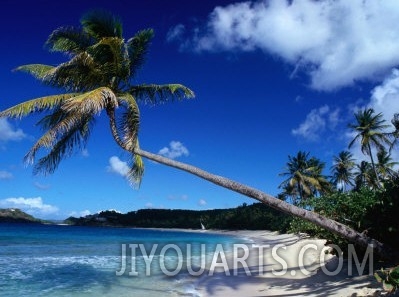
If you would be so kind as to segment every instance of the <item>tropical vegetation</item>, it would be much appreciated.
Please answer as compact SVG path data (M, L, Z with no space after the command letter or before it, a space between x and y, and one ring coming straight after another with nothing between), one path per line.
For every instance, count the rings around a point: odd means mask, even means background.
M396 114L392 122L394 130L387 129L391 126L386 125L381 114L375 114L374 109L365 109L354 114L359 125L351 124L350 128L361 132L355 135L348 147L352 147L355 141L360 141L362 151L366 157L370 158L370 162L362 160L357 163L350 151L343 151L333 158L333 165L331 169L331 191L320 195L312 195L303 200L298 200L300 206L305 207L319 214L343 223L360 232L387 244L394 248L399 250L399 228L396 217L399 212L399 178L398 163L391 158L392 145L397 137L395 123ZM346 240L320 227L296 217L291 223L290 232L305 232L312 235L328 239L337 244L347 244ZM292 190L286 191L284 187L284 192L279 196L286 197L292 194ZM286 166L290 167L294 160L299 160L290 156ZM298 156L306 156L310 153L298 152ZM375 147L375 152L371 152L371 147Z
M294 166L286 171L289 180L285 183L285 188L298 198L294 200L298 206L227 178L212 174L196 167L173 160L140 149L138 138L140 121L139 104L146 102L153 104L174 99L192 98L194 94L190 89L180 84L157 85L153 84L134 84L134 79L137 72L143 65L153 34L151 28L141 31L127 41L123 38L121 20L109 13L96 11L89 13L82 18L80 27L63 27L55 30L49 37L46 44L50 50L65 53L68 60L56 66L33 64L21 66L17 70L24 71L32 75L43 83L63 90L62 94L32 99L0 112L0 117L22 118L33 113L42 113L44 117L37 123L43 128L44 133L25 156L27 163L34 163L34 172L39 173L52 173L63 159L71 155L74 149L80 149L85 146L97 116L104 110L108 117L111 133L117 144L131 155L131 164L128 176L133 183L139 184L144 171L142 157L188 172L216 184L259 201L273 208L315 224L339 236L363 246L368 246L373 241L376 252L387 256L387 250L384 244L372 239L344 223L333 220L313 211L312 206L307 203L305 208L300 207L300 202L327 193L327 180L321 175L325 164L314 158L308 158L307 154L299 156L306 163L297 168L297 176ZM375 116L370 110L363 114L359 113L357 119L358 123L352 127L359 133L353 141L362 140L362 150L372 158L372 146L379 150L383 143L388 143L389 136L373 134L384 126L379 115ZM374 172L373 180L377 179L376 186L381 187L374 159L371 159ZM43 148L50 152L36 161L37 154ZM362 122L372 120L371 126L365 126ZM292 158L293 163L297 161Z
M241 230L265 230L286 232L288 230L291 216L270 208L261 203L255 203L251 205L244 204L235 208L222 209L202 210L166 209L142 209L124 214L113 211L103 211L96 214L78 218L71 217L64 221L72 225L95 226L139 227L146 228L176 228L201 229L201 222L206 229Z

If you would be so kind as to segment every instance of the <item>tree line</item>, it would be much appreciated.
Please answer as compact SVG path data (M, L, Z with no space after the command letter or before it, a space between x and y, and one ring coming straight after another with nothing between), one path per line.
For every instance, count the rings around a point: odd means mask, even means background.
M289 156L285 171L279 174L286 178L278 187L282 190L279 197L303 208L309 209L315 212L347 225L360 232L387 244L394 248L399 250L399 225L396 218L399 213L399 178L398 163L393 160L391 153L396 146L399 135L399 114L395 114L390 125L386 123L382 113L377 113L371 108L366 108L355 113L355 122L347 125L355 134L347 149L351 149L357 141L362 152L368 160L356 161L352 153L348 150L342 151L337 155L333 157L333 164L330 170L330 175L324 175L325 163L308 152L299 151L296 156ZM305 232L311 235L329 239L335 243L347 244L347 241L324 229L309 223L299 218L295 218L291 221L289 231L294 232Z
M284 232L288 230L291 217L274 209L268 207L261 203L255 203L250 205L244 204L238 207L226 209L200 210L166 209L142 209L124 214L111 210L107 211L103 211L96 214L78 218L70 217L64 222L72 225L93 226L135 227L146 228L175 228L198 229L202 228L201 224L207 229L240 230L263 230L280 231Z

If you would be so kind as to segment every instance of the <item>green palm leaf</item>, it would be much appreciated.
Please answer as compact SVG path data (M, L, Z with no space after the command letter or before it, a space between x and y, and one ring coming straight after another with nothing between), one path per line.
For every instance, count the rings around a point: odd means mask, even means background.
M95 37L96 39L100 39L106 37L115 37L122 38L122 24L119 18L108 12L99 10L89 12L82 17L81 22L84 31L91 36Z
M46 74L42 80L45 84L56 87L65 89L69 91L82 92L105 85L104 77L100 69L93 59L88 53L84 52L75 56L69 61L61 64L52 71Z
M184 98L194 98L194 93L190 89L180 84L168 84L162 85L149 84L145 85L140 85L131 87L128 91L131 95L141 102L149 103L154 104L165 102L171 99L171 100L176 99L180 100Z
M53 31L49 37L46 42L46 46L48 46L51 51L56 51L76 54L84 51L93 43L93 39L86 33L77 28L71 27L62 27Z
M126 146L133 149L136 144L136 140L138 136L138 134L140 123L140 112L136 101L129 93L118 96L118 98L125 107L126 107L126 111L122 115L120 123L119 122L120 131L123 131L123 136L122 138Z
M138 187L140 186L144 173L144 163L141 157L142 156L140 156L136 154L132 154L132 157L130 163L130 168L126 177L131 184L132 185ZM134 146L139 147L138 142Z
M39 159L36 163L34 167L33 173L36 174L40 173L47 174L53 173L63 158L69 157L75 149L82 149L85 147L91 131L90 124L93 119L90 117L82 115L82 117L77 121L55 141L54 145L50 146L51 148L50 152L45 156ZM36 145L31 149L25 157L25 161L29 163L33 163L37 150L44 145L44 139L40 139Z
M70 98L63 103L61 107L62 110L68 113L79 113L91 115L98 114L107 107L117 107L118 103L114 93L110 89L106 87L101 87L92 91L84 93L74 97Z
M23 65L16 68L15 71L22 71L28 73L36 78L40 79L41 80L47 75L52 72L55 68L56 67L48 65L40 64L29 64L27 65Z
M39 112L57 107L58 105L67 100L76 96L76 93L71 93L69 94L65 94L48 96L30 100L19 104L0 112L0 117L4 117L19 118L23 117L35 112Z
M130 70L131 76L135 76L137 72L143 65L145 61L145 56L147 55L150 44L155 32L151 29L145 29L135 34L135 36L128 40L127 44L127 48L129 57Z

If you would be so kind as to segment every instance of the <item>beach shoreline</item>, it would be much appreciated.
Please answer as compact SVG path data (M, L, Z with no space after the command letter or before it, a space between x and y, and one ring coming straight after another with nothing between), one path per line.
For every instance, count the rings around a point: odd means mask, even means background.
M195 289L201 297L222 297L227 296L231 297L284 296L338 296L342 297L351 296L382 296L381 287L377 282L371 272L367 272L367 268L359 273L358 269L353 262L350 268L348 262L325 252L330 249L326 244L326 240L312 238L290 234L280 234L276 232L261 230L257 231L243 230L234 231L218 230L184 230L190 232L204 232L218 234L229 235L243 239L249 247L249 254L244 264L248 264L248 269L241 267L234 271L230 270L228 276L223 268L212 275L205 275L198 280ZM235 255L231 254L227 256L230 269ZM252 245L247 243L252 241Z
M373 275L367 272L367 267L359 274L354 262L349 268L348 261L325 252L331 248L326 245L326 240L311 238L303 234L298 235L292 234L281 234L277 231L257 230L218 230L152 228L136 228L155 230L167 232L188 232L210 234L218 234L238 238L239 245L244 245L248 247L248 257L245 261L248 270L241 266L233 269L237 256L231 252L226 252L226 258L228 269L230 275L226 275L226 269L215 270L212 274L206 273L195 279L192 291L192 296L209 297L247 297L274 296L306 296L310 297L323 296L351 297L372 296L384 296L380 285L375 279Z

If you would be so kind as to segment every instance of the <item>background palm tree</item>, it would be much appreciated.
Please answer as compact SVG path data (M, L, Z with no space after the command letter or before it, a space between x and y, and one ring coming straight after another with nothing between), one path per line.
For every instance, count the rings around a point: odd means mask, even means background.
M397 173L394 169L395 166L399 164L398 162L394 162L392 159L390 154L384 148L384 149L383 149L377 153L377 159L378 163L376 165L378 174L382 180L388 180L393 178L398 175L397 174Z
M337 188L341 183L343 191L345 191L347 185L353 186L353 170L355 166L355 160L352 154L348 151L341 151L338 155L333 157L333 161L334 165L331 167L332 171L332 181Z
M327 192L329 188L329 184L326 178L322 174L325 164L319 160L313 157L309 159L309 153L299 151L296 156L288 156L289 161L287 162L286 171L281 173L280 176L287 176L288 178L281 183L279 187L290 191L287 195L292 195L293 191L299 196L294 200L296 204L303 202L308 198L317 194Z
M372 167L370 163L366 161L362 161L360 164L356 164L356 170L354 174L355 185L355 189L358 190L363 186L375 187L377 186L377 182L375 178Z
M360 142L361 151L366 155L370 157L372 167L378 184L379 184L379 179L373 156L372 147L374 147L379 151L383 149L385 144L391 146L391 143L384 130L389 127L385 122L381 113L376 114L372 108L369 108L364 110L359 111L355 114L356 122L355 124L349 124L349 127L353 129L357 133L353 140L350 142L349 147L350 149L357 141L361 141Z
M64 89L64 94L43 97L24 102L1 112L0 117L13 117L20 118L33 113L46 112L39 123L45 131L43 136L36 142L26 156L26 161L35 162L35 156L39 149L46 148L51 150L46 156L38 160L35 165L35 172L51 173L56 169L62 159L70 155L75 148L80 148L85 145L97 115L104 109L109 119L112 135L119 146L131 154L130 180L139 184L143 173L142 157L191 173L215 184L252 198L286 213L302 218L366 248L372 239L343 224L304 209L300 208L255 189L224 177L207 172L199 168L142 150L138 143L138 137L140 118L138 103L142 102L157 103L172 99L192 98L194 94L191 90L181 84L155 85L135 85L132 80L143 64L153 33L151 29L141 31L126 42L122 37L122 25L119 19L109 13L96 12L85 15L81 20L82 28L65 27L55 30L50 36L47 42L50 50L64 52L71 59L55 67L41 64L32 64L19 67L18 69L30 73L45 84ZM382 243L375 241L374 250L385 256L387 251ZM321 166L321 162L313 162L313 165ZM316 176L319 170L314 170ZM122 111L116 113L117 108Z

